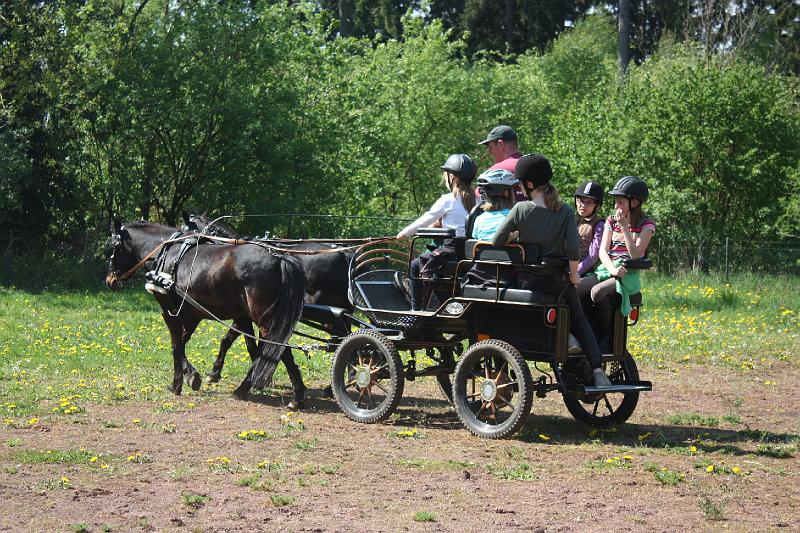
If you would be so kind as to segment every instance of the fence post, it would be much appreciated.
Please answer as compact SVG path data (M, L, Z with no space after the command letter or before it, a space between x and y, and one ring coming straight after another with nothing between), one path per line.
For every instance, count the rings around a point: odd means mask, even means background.
M729 284L729 237L726 236L725 243L725 282Z

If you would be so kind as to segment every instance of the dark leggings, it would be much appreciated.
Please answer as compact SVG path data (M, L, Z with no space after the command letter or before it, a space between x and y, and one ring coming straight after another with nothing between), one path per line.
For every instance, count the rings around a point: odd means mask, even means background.
M409 273L409 294L411 301L412 310L423 310L427 302L424 302L423 283L420 279L423 273L429 278L430 273L436 270L445 264L451 258L455 258L455 253L451 247L441 246L432 252L426 252L411 261Z
M563 295L570 309L570 332L575 336L593 368L602 368L602 359L597 340L582 307L576 287L569 283L565 275L561 274L534 277L531 288L556 296L560 295L564 291ZM567 285L566 291L563 289Z

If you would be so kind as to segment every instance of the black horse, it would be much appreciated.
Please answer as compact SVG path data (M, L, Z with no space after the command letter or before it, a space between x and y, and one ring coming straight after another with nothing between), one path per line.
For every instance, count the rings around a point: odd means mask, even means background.
M286 249L290 254L292 250L308 252L327 252L314 254L298 254L294 256L298 258L305 275L305 303L332 306L352 311L353 307L348 298L348 283L349 263L353 251L336 251L332 244L315 242L306 242L288 243L283 241L265 239L270 246ZM200 232L204 234L234 239L244 238L233 227L219 220L213 220L205 214L199 215L190 215L183 212L184 226L182 230ZM219 352L211 373L207 377L210 382L220 381L226 353L240 334L231 328L221 342ZM333 327L333 334L343 337L351 332L347 329ZM291 349L286 347L283 357L284 361L292 358ZM246 337L248 350L252 357L251 345Z
M297 261L288 256L276 253L254 244L235 245L227 244L197 244L181 259L181 237L173 244L164 244L177 234L173 228L154 223L136 222L124 225L115 219L104 251L109 263L106 285L114 291L141 265L152 269L158 257L160 265L175 273L171 290L153 293L162 309L162 315L171 335L174 370L171 392L180 394L184 378L193 390L199 390L202 381L199 374L185 357L185 346L202 319L213 318L184 299L180 290L220 320L231 319L241 331L253 336L252 322L258 326L259 338L270 342L247 339L252 363L244 380L233 393L237 398L246 399L251 388L263 388L270 382L280 356L288 352L288 358L283 357L294 389L295 402L303 402L305 387L290 350L284 350L284 346L302 312L304 279L303 272Z

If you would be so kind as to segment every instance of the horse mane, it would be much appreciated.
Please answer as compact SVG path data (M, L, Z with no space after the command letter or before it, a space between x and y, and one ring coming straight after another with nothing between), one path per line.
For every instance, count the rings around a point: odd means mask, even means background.
M197 225L200 230L212 235L229 238L236 239L242 236L231 226L221 221L212 219L206 214L204 213L199 215L190 215L189 218Z

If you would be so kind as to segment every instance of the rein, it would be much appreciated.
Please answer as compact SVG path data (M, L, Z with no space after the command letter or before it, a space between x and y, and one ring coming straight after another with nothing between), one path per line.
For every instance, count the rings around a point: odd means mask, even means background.
M333 240L328 242L358 242L359 244L336 248L325 249L313 251L293 250L271 245L263 241L236 239L207 235L202 235L203 238L226 244L236 245L251 244L256 245L271 251L293 255L315 255L338 252L359 248L365 244L391 241L397 239L394 237L384 237L357 239ZM127 271L121 275L115 278L121 281L126 281L144 265L147 261L151 259L165 246L191 238L197 237L199 234L193 233L166 240L158 245ZM314 242L324 242L321 240L308 240ZM298 244L303 240L297 240Z

